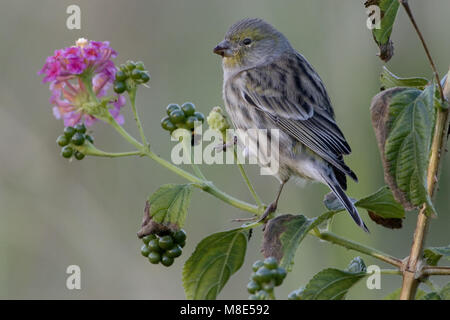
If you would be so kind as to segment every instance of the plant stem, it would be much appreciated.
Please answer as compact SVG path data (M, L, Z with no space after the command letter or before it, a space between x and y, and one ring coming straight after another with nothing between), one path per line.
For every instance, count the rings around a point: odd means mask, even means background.
M439 87L440 94L442 102L446 101L442 86L441 86L440 82L440 78L430 52L421 32L415 20L411 9L409 5L408 0L399 0L406 12L421 42L426 54L433 72L436 79L437 84Z
M414 299L419 282L419 278L422 256L422 252L430 217L426 214L425 205L419 212L416 227L414 234L413 241L409 257L405 263L402 290L400 295L400 299L405 300L409 300ZM440 108L437 112L436 122L434 130L433 139L431 149L431 154L428 167L427 178L428 193L430 197L433 197L437 184L441 160L443 157L443 150L445 150L445 146L448 128L448 109L444 109ZM445 85L445 98L449 99L450 93L450 85L447 76L447 81Z
M131 91L130 89L129 96L131 105L135 121L139 131L141 138L141 140L146 149L148 150L149 146L139 117L135 104L137 87L134 87Z
M346 239L331 232L327 231L321 231L318 229L316 230L311 230L309 233L323 240L339 245L348 249L354 250L365 254L373 257L400 268L403 262L399 259L391 256L378 250L364 245L351 240Z
M261 200L257 194L254 188L247 175L243 166L239 161L236 149L236 146L234 146L233 150L235 159L241 174L249 190L252 195L258 206L262 207L262 205L263 205Z
M414 299L420 280L422 263L422 257L423 247L429 223L429 218L426 213L426 206L425 203L419 212L410 253L409 257L405 261L403 268L403 278L402 287L400 295L400 300L410 300ZM427 174L428 196L432 197L436 188L443 147L446 141L448 126L448 108L440 108L437 112L436 124L434 130L433 139ZM448 95L443 92L450 92L448 80L445 91L442 87L437 69L421 32L415 20L407 0L399 0L406 12L421 42L435 76L443 105L447 104Z
M431 266L427 266L423 268L422 273L422 274L426 276L431 275L450 275L450 267L441 267Z

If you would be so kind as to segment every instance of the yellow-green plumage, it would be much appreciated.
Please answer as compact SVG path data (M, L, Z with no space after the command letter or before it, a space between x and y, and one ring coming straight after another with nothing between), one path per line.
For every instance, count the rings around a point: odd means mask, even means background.
M223 95L226 108L236 129L279 129L279 170L275 175L280 180L281 188L277 198L271 206L271 211L275 209L282 186L293 176L299 177L327 184L351 215L355 222L366 231L368 231L357 210L345 193L347 175L356 180L356 174L344 163L343 156L351 152L349 145L335 121L331 103L322 80L303 56L293 49L288 40L278 31L269 24L260 19L244 19L231 26L222 42L213 51L221 55L224 73Z

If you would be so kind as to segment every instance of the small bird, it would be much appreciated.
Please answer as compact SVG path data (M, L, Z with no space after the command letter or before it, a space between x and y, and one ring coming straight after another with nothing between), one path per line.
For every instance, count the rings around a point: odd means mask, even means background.
M321 78L306 59L292 47L287 38L268 23L258 18L246 18L232 25L221 42L212 51L221 56L224 76L223 81L223 97L226 109L236 129L267 129L267 141L271 140L270 130L279 129L278 171L274 174L281 184L276 197L266 209L260 220L265 220L267 216L275 211L284 185L293 176L326 184L350 214L353 219L364 231L369 232L355 206L345 193L347 186L346 175L357 181L356 175L344 162L343 155L350 154L351 150L343 134L336 123L331 102ZM250 154L255 154L257 150L249 150ZM243 138L237 134L241 144Z

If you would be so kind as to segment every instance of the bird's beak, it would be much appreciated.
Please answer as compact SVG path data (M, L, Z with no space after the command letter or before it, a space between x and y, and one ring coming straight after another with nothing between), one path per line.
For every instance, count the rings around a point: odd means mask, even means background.
M229 57L233 56L233 52L231 48L231 44L228 40L224 40L218 44L213 50L214 53L222 56L223 57Z

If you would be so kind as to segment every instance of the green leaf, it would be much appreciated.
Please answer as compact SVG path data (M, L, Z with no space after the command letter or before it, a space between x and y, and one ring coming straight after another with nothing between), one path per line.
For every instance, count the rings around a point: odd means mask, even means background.
M424 249L424 256L426 260L428 265L436 266L440 259L443 257L450 261L450 245L449 245L445 247L431 247Z
M269 221L265 229L262 247L262 252L265 257L275 257L280 262L280 266L286 269L290 269L294 259L296 251L301 242L310 230L332 217L337 212L329 211L317 217L310 219L302 215L290 215L292 214L281 215Z
M405 214L403 207L394 198L390 189L386 185L373 194L361 199L357 201L351 198L351 200L356 206L367 210L371 219L377 223L389 228L401 228L402 224L402 219L404 218ZM328 210L337 211L341 211L345 209L339 200L331 192L324 197L324 203Z
M434 209L427 191L427 181L426 177L431 144L435 110L433 103L433 99L435 88L434 83L422 91L417 89L407 88L393 88L382 92L373 98L371 107L372 121L382 158L385 174L385 180L392 191L395 199L407 210L413 210L426 203L427 213L434 213Z
M442 300L450 300L450 282L448 283L442 288L440 292L440 297L441 295Z
M212 234L201 241L197 246L194 252L186 262L183 269L183 283L187 299L215 299L232 274L239 270L244 261L246 251L248 230L239 228L228 231Z
M419 299L422 300L442 300L440 294L436 292L432 292L428 293L421 298Z
M393 56L393 46L392 42L390 38L397 13L399 6L399 0L367 0L364 5L367 8L374 5L379 7L381 16L380 27L379 29L374 28L372 31L373 37L380 49L379 57L386 62Z
M416 88L422 90L428 85L429 81L425 78L420 77L408 78L401 78L397 76L391 72L383 65L383 70L380 76L380 81L382 85L383 90L395 87L409 87Z
M401 288L396 289L396 290L384 297L384 300L399 300L401 291ZM416 300L422 299L427 293L424 291L420 289L417 289L415 299Z
M168 227L174 226L175 230L181 228L184 224L191 196L193 186L190 184L167 184L162 186L153 194L149 197L148 201L150 206L149 211L150 218L155 222Z
M432 204L427 191L427 182L426 178L432 135L432 131L434 119L434 109L433 105L434 89L434 85L430 85L423 91L412 89L394 95L390 104L389 119L389 134L386 140L385 150L386 160L388 164L389 173L392 178L393 186L390 186L394 192L394 196L399 194L398 199L406 208L416 208L427 202L428 211L434 212Z
M403 208L400 203L395 200L391 191L387 186L383 186L377 191L373 194L359 200L354 204L357 206L373 212L380 216L384 218L405 218L405 212Z
M352 260L347 270L342 270L331 268L323 270L316 274L309 282L302 293L302 300L340 300L344 299L346 294L350 288L367 275L364 262L359 258Z

